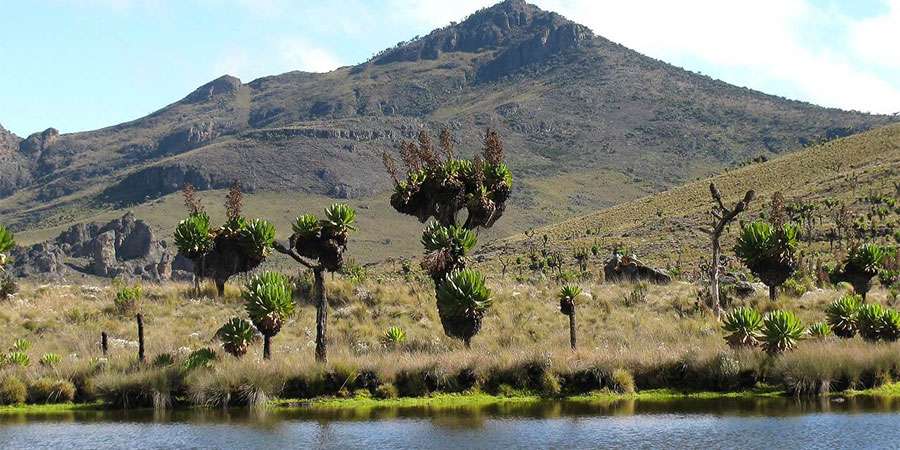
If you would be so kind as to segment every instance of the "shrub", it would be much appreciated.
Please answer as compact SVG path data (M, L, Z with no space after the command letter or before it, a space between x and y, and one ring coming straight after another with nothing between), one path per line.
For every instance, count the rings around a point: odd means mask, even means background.
M897 341L900 337L900 312L888 308L882 318L882 322L881 339L890 342Z
M57 365L61 360L60 355L55 353L46 353L41 356L39 361L40 365L47 367L53 367Z
M758 345L762 336L761 331L763 327L763 319L759 312L751 308L744 307L740 307L727 314L724 318L722 328L727 334L725 338L728 343L731 347L738 347L753 346Z
M0 404L5 405L12 405L23 404L27 398L27 386L20 380L12 375L6 375L0 382Z
M398 389L393 384L389 383L384 383L377 386L374 394L376 398L383 399L393 399L398 397Z
M405 342L407 337L405 331L401 328L397 326L392 326L386 330L382 338L382 341L386 347L395 348Z
M884 328L884 320L885 310L880 304L865 304L859 309L857 322L858 326L858 332L863 339L870 342L878 341L882 336L882 331Z
M31 344L28 340L19 338L14 342L12 347L13 351L26 352L31 348Z
M175 358L172 354L168 353L160 353L154 357L152 364L155 367L164 367L173 365L175 362Z
M439 285L437 291L437 304L439 313L444 330L448 336L462 339L468 347L471 338L480 330L482 319L486 311L491 305L493 300L490 289L486 287L484 275L472 269L465 269L449 275L446 280Z
M832 330L830 325L826 322L819 322L814 324L809 327L808 332L810 336L816 339L823 339L827 338L832 335Z
M292 295L292 288L288 279L282 274L275 272L266 272L252 278L247 284L242 294L247 312L253 324L264 338L264 358L270 358L270 339L278 334L285 320L294 314L295 304Z
M734 250L739 259L762 281L770 288L770 298L774 301L775 289L782 284L797 270L794 255L799 242L799 227L794 224L784 224L780 227L776 227L765 221L755 221L743 226Z
M124 286L117 291L114 301L115 308L118 313L123 315L132 314L138 310L139 303L142 297L142 288L138 285L133 286Z
M862 305L863 301L861 296L854 294L847 294L836 300L825 309L827 322L833 330L834 334L842 338L851 338L856 335L858 328L857 320L859 311Z
M616 392L624 394L633 394L636 390L635 382L633 375L628 371L622 368L613 370L610 377L610 389Z
M782 310L777 310L767 314L763 320L764 324L763 332L764 338L764 347L768 354L775 354L783 352L787 350L792 350L803 336L805 330L799 318L791 312Z
M182 364L182 369L185 371L190 371L199 368L207 368L212 367L213 363L218 359L217 354L212 349L208 348L201 348L190 353Z
M71 402L75 399L76 391L74 384L67 380L55 380L46 377L42 377L31 383L28 387L28 401L31 403L64 403Z
M21 367L26 367L30 365L30 357L25 352L21 351L12 351L7 354L5 358L5 364L17 365Z
M178 223L174 235L175 244L180 253L191 259L196 258L212 250L214 243L210 228L210 220L208 215L203 212L196 212L189 215L189 217Z
M222 342L223 348L226 352L238 358L242 357L247 351L250 344L258 339L257 331L251 323L244 319L233 317L220 328L216 333L216 337Z
M2 225L0 225L0 269L8 262L8 252L14 248L15 244L13 233L6 228Z
M0 276L0 300L6 300L17 292L18 292L18 284L15 278L4 274Z

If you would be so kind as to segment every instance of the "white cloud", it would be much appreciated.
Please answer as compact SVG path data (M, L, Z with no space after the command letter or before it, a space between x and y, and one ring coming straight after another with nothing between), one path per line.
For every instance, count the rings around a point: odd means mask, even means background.
M900 69L900 0L892 0L887 3L889 13L879 16L858 21L850 25L850 42L854 50L869 63L894 69ZM900 73L897 74L900 79Z
M313 45L304 39L300 38L282 38L277 45L277 52L282 64L292 69L288 70L300 70L312 72L325 72L333 70L341 65L338 57L328 50Z
M305 39L296 37L282 37L269 42L266 49L255 52L242 47L229 48L213 64L211 76L216 77L224 74L228 74L239 77L245 82L261 77L293 71L326 72L336 69L342 65L339 58L332 52L324 48L313 45Z

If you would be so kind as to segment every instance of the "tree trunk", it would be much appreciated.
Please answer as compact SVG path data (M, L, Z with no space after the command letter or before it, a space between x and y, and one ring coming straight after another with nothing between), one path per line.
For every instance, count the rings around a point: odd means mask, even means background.
M572 350L576 350L576 323L575 312L574 308L569 315L570 343Z
M720 299L719 280L719 265L721 250L718 233L712 236L712 258L710 272L711 270L711 277L710 292L712 305L709 305L714 309L717 319L721 318L722 311Z
M221 298L222 297L224 297L225 291L225 280L221 280L217 279L215 281L217 292L217 296Z
M264 343L263 352L263 358L267 360L271 359L271 336L265 335L263 336L264 340L263 345Z
M141 363L145 363L145 355L144 334L143 317L140 313L136 315L137 326L138 328L138 342L139 346L138 351L138 358Z
M777 297L777 286L773 286L775 285L769 287L769 297L772 302L776 301Z
M468 338L464 339L464 345L466 349L471 349L471 338Z
M322 268L316 268L314 271L315 286L317 298L316 307L316 345L315 356L317 362L324 363L327 361L327 343L326 339L327 315L327 297L325 287L324 277Z

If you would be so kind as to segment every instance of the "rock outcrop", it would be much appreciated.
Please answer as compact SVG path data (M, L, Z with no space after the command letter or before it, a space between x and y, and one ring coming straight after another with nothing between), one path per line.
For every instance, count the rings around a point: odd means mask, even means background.
M657 284L667 284L671 282L671 276L663 270L650 267L644 264L634 255L624 255L619 253L615 253L604 263L604 273L606 281L615 282L626 282L645 281Z
M12 271L17 276L41 277L57 279L79 274L111 278L119 277L149 281L164 281L173 279L188 280L192 278L192 263L177 256L174 249L169 249L165 241L157 240L151 228L129 212L123 217L104 224L91 223L73 225L53 240L36 244L28 248L18 247L12 253L13 262Z

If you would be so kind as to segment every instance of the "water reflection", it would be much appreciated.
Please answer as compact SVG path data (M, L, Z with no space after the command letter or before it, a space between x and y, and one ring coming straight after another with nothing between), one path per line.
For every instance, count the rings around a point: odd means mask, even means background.
M0 427L44 422L65 423L129 422L138 424L169 423L236 425L269 428L285 421L309 421L323 425L331 422L417 420L428 419L436 426L452 428L481 428L486 420L494 418L548 419L606 416L610 417L664 415L704 415L746 417L786 417L825 413L850 414L900 412L900 401L894 398L861 396L846 398L790 398L786 397L766 398L724 398L714 399L690 398L655 400L620 399L616 400L565 400L513 401L482 405L460 406L372 406L353 408L305 408L262 410L238 409L201 409L157 411L151 410L90 410L37 413L31 412L0 414Z
M607 448L612 447L689 448L802 448L812 446L826 448L861 448L890 446L900 441L898 401L860 397L847 399L792 399L788 398L643 400L508 402L490 405L445 408L437 407L385 407L342 409L245 410L113 411L82 411L36 414L0 414L0 448L130 448L136 446L151 448L468 448Z

